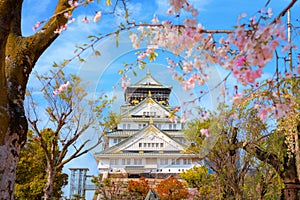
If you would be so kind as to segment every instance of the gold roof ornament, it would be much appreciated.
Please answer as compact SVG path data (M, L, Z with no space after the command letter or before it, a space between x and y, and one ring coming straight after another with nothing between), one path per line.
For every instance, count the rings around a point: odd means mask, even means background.
M152 117L150 117L149 122L149 124L153 124L153 121Z
M151 91L149 89L148 93L148 97L152 97Z

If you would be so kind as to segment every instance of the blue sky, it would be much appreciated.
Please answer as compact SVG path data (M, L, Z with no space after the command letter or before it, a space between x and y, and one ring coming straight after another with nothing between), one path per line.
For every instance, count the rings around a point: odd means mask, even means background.
M103 54L99 57L95 57L91 51L88 51L81 56L88 61L85 63L80 63L76 60L69 65L66 69L69 73L75 73L91 83L88 90L92 96L104 91L109 94L119 96L116 102L116 112L119 108L117 106L123 102L123 92L119 87L112 89L113 86L118 86L121 76L117 74L117 70L122 68L122 62L135 59L134 54L136 50L132 48L125 32L120 43L119 48L115 48L115 41L109 38L103 40L95 47ZM40 58L34 69L39 73L47 72L54 62L60 63L65 59L71 58L76 45L81 45L88 42L86 36L100 33L105 34L115 30L118 26L124 20L122 11L117 13L121 16L111 16L107 14L112 8L103 6L104 0L99 5L95 4L76 10L74 14L76 21L69 25L68 29L62 33L59 37L45 52ZM255 1L251 0L193 0L192 2L199 11L199 22L207 29L231 29L236 24L238 15L245 12L249 18L257 13L264 5L266 1L258 0ZM34 0L24 0L22 27L23 34L26 36L33 34L32 26L39 21L46 20L51 16L57 1L51 0L36 1ZM136 22L149 22L155 14L160 19L166 19L169 17L165 14L168 7L168 1L165 0L143 1L134 0L129 2L128 8ZM158 80L163 83L175 87L171 104L176 105L197 95L197 90L190 91L191 95L183 92L180 87L171 77L166 67L165 57L170 56L168 53L162 53L160 57L154 62L149 64L147 68L151 69L151 74ZM93 158L93 151L84 156L75 160L65 167L65 172L68 172L68 167L86 167L90 168L90 174L97 174L97 164ZM290 1L284 0L271 0L269 7L272 7L275 17ZM84 15L91 19L95 12L100 10L104 11L102 18L98 23L93 23L85 24L80 22ZM215 83L227 74L223 70L216 67L211 70L212 79L211 83ZM300 12L299 2L292 8L292 22L295 26L299 26L296 16ZM216 93L213 92L204 99L208 106L214 107ZM37 91L40 89L33 75L31 77L28 86ZM138 77L131 77L133 83L145 75L146 70L142 71L138 71ZM271 75L274 68L274 63L271 63L266 69L267 74L265 76ZM184 14L174 20L179 24L185 19L186 15ZM299 39L294 32L292 39L295 43L299 43ZM230 79L230 84L236 84L235 79ZM70 189L65 188L67 196Z

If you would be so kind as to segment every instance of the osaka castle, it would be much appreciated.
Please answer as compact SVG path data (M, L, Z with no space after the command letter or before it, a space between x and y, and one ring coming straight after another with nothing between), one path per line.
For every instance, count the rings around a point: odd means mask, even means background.
M94 154L98 164L98 168L103 176L103 178L112 177L137 178L142 176L150 178L164 178L172 175L176 175L196 165L199 165L199 160L196 155L190 154L186 152L187 146L182 130L182 125L180 117L175 114L179 106L173 106L169 105L169 100L172 87L163 85L152 77L148 70L146 76L136 83L127 87L124 94L125 104L120 107L121 120L115 131L105 134L104 139L103 150Z

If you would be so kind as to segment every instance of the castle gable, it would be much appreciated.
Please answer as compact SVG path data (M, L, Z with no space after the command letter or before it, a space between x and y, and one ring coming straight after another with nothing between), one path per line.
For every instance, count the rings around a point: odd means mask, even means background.
M130 137L124 141L123 141L109 150L104 153L110 153L131 152L140 152L142 151L146 153L147 151L150 152L156 151L159 152L179 152L183 150L184 150L184 146L176 141L160 130L152 124L151 124L146 127Z
M124 113L124 115L138 117L156 117L165 118L169 116L170 115L170 111L164 106L160 104L151 98L148 97L138 105L126 113Z

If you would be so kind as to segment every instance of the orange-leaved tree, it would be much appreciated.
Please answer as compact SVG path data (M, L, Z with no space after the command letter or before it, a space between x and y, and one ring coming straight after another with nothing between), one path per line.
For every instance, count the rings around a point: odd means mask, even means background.
M160 199L163 200L171 200L169 199L175 200L179 200L186 199L188 196L188 191L185 183L172 176L162 181L156 186L156 190Z
M146 196L150 188L147 180L143 177L140 177L138 181L130 180L128 185L127 188L128 191L131 197L135 199L144 199Z

